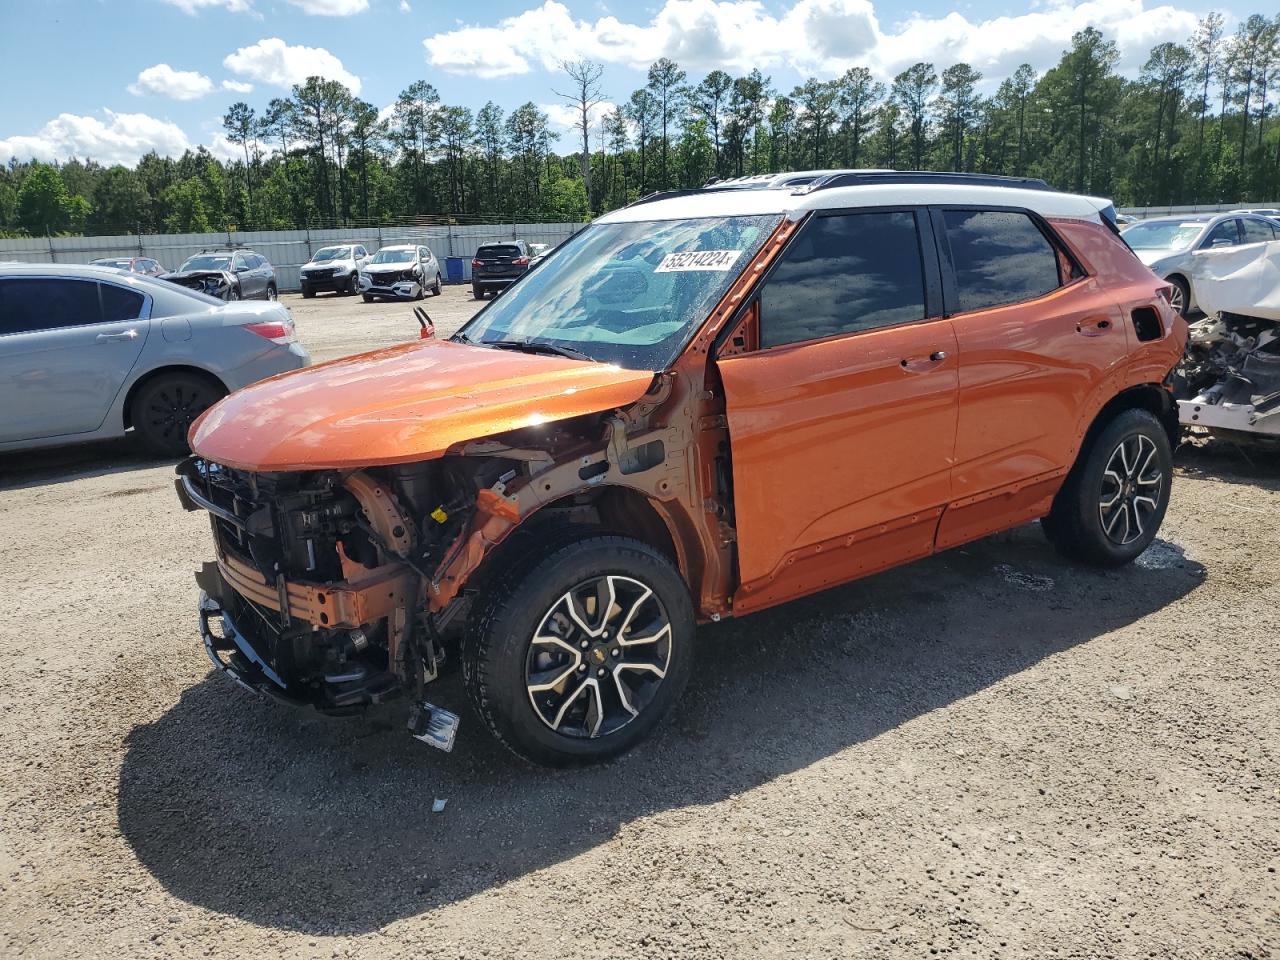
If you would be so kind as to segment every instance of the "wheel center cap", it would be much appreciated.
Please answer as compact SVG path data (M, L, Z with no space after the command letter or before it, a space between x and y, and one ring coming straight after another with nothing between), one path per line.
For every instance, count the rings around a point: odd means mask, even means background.
M590 651L589 658L597 665L602 665L606 659L606 653L602 647L597 646Z

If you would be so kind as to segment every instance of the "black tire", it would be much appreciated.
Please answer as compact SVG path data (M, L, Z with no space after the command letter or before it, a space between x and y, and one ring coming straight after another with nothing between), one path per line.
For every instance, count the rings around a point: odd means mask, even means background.
M301 292L304 299L310 299L316 297L316 290L304 286L301 288Z
M238 286L233 286L228 289L227 302L235 302L241 300L241 293Z
M365 293L362 297L365 303L371 303L375 300L374 296Z
M349 295L356 295L359 291L359 278L357 273L353 272L351 275L347 285L343 292Z
M473 299L480 300L484 298L484 291L478 285L472 284L472 291Z
M442 292L442 279L441 275L437 273L434 284L431 291L433 296L439 296Z
M190 452L187 437L190 426L198 416L227 394L223 385L210 376L187 372L177 372L159 375L144 383L130 399L130 421L141 443L151 452L166 457L178 457Z
M649 734L675 703L692 673L694 616L688 590L672 563L648 545L627 537L595 535L532 556L493 583L470 618L461 656L464 683L474 708L493 734L516 754L534 763L562 766L599 762L625 752ZM566 616L565 597L584 585L603 580L610 591L617 587L617 613L612 605L601 622L589 614L598 633L594 641L536 645L532 641L539 629L553 633L566 623L570 640L579 634ZM627 653L616 635L610 640L610 628L620 630L638 616L648 621L645 631L666 623L653 634L667 639ZM571 654L575 659L542 666L546 675L562 670L563 690L545 689L546 700L536 708L529 674L544 656L564 658ZM629 663L629 658L649 659L664 672L655 679L649 679L656 671ZM590 642L590 649L579 651L583 642ZM584 602L580 612L591 613Z
M1182 276L1174 275L1165 280L1175 288L1174 295L1174 307L1177 312L1186 317L1190 309L1190 294L1188 282Z
M1156 417L1147 410L1131 409L1121 412L1096 434L1082 451L1054 501L1050 514L1040 522L1048 539L1064 556L1097 566L1116 567L1129 563L1149 547L1157 534L1169 502L1172 477L1172 452L1168 433Z

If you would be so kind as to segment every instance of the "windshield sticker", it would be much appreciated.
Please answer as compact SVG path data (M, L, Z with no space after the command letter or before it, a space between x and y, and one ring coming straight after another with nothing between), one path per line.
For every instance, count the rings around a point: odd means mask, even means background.
M655 273L674 272L707 271L725 272L729 270L741 254L741 250L710 250L680 252L668 254L655 269Z

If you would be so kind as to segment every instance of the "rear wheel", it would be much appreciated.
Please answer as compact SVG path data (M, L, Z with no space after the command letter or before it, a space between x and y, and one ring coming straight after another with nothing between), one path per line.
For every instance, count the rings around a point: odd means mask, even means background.
M269 301L276 301L278 298L278 293L275 284L269 284L266 290L266 299Z
M522 566L490 590L474 616L463 648L463 677L471 702L491 731L515 753L535 763L567 765L600 761L624 752L649 734L678 698L692 671L694 616L687 588L671 562L647 545L623 536L595 536L573 542Z
M365 293L362 297L365 303L372 303L375 298L371 295Z
M317 292L312 288L304 286L301 290L302 296L307 299L314 298Z
M1042 527L1053 545L1066 556L1099 566L1113 567L1128 563L1144 551L1155 538L1169 503L1172 475L1172 453L1168 434L1156 417L1146 410L1130 409L1119 414L1097 434L1079 458L1056 497L1050 515L1042 520Z
M484 293L482 288L477 285L473 284L472 289L473 299L478 300L483 299Z
M186 438L191 425L208 407L226 395L226 389L211 377L185 372L158 375L140 387L132 399L130 409L131 423L141 442L152 452L162 456L180 456L190 451Z
M437 272L432 290L432 296L439 296L442 292L442 276Z

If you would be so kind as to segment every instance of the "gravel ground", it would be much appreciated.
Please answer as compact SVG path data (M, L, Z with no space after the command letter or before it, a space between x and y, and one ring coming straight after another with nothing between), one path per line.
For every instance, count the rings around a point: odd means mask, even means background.
M260 702L212 672L197 639L192 570L209 555L207 521L177 507L170 469L119 443L0 461L0 651L9 670L0 712L0 957L734 957L738 956L1273 957L1280 949L1280 544L1280 457L1244 457L1218 444L1184 449L1164 537L1131 568L1101 573L1060 561L1033 525L775 610L699 630L698 672L669 724L630 756L598 769L558 773L523 766L495 744L466 710L456 676L444 679L437 700L464 713L455 753L439 754L406 736L401 706L344 722ZM417 335L406 307L287 299L317 360ZM446 333L475 306L457 287L424 304Z

